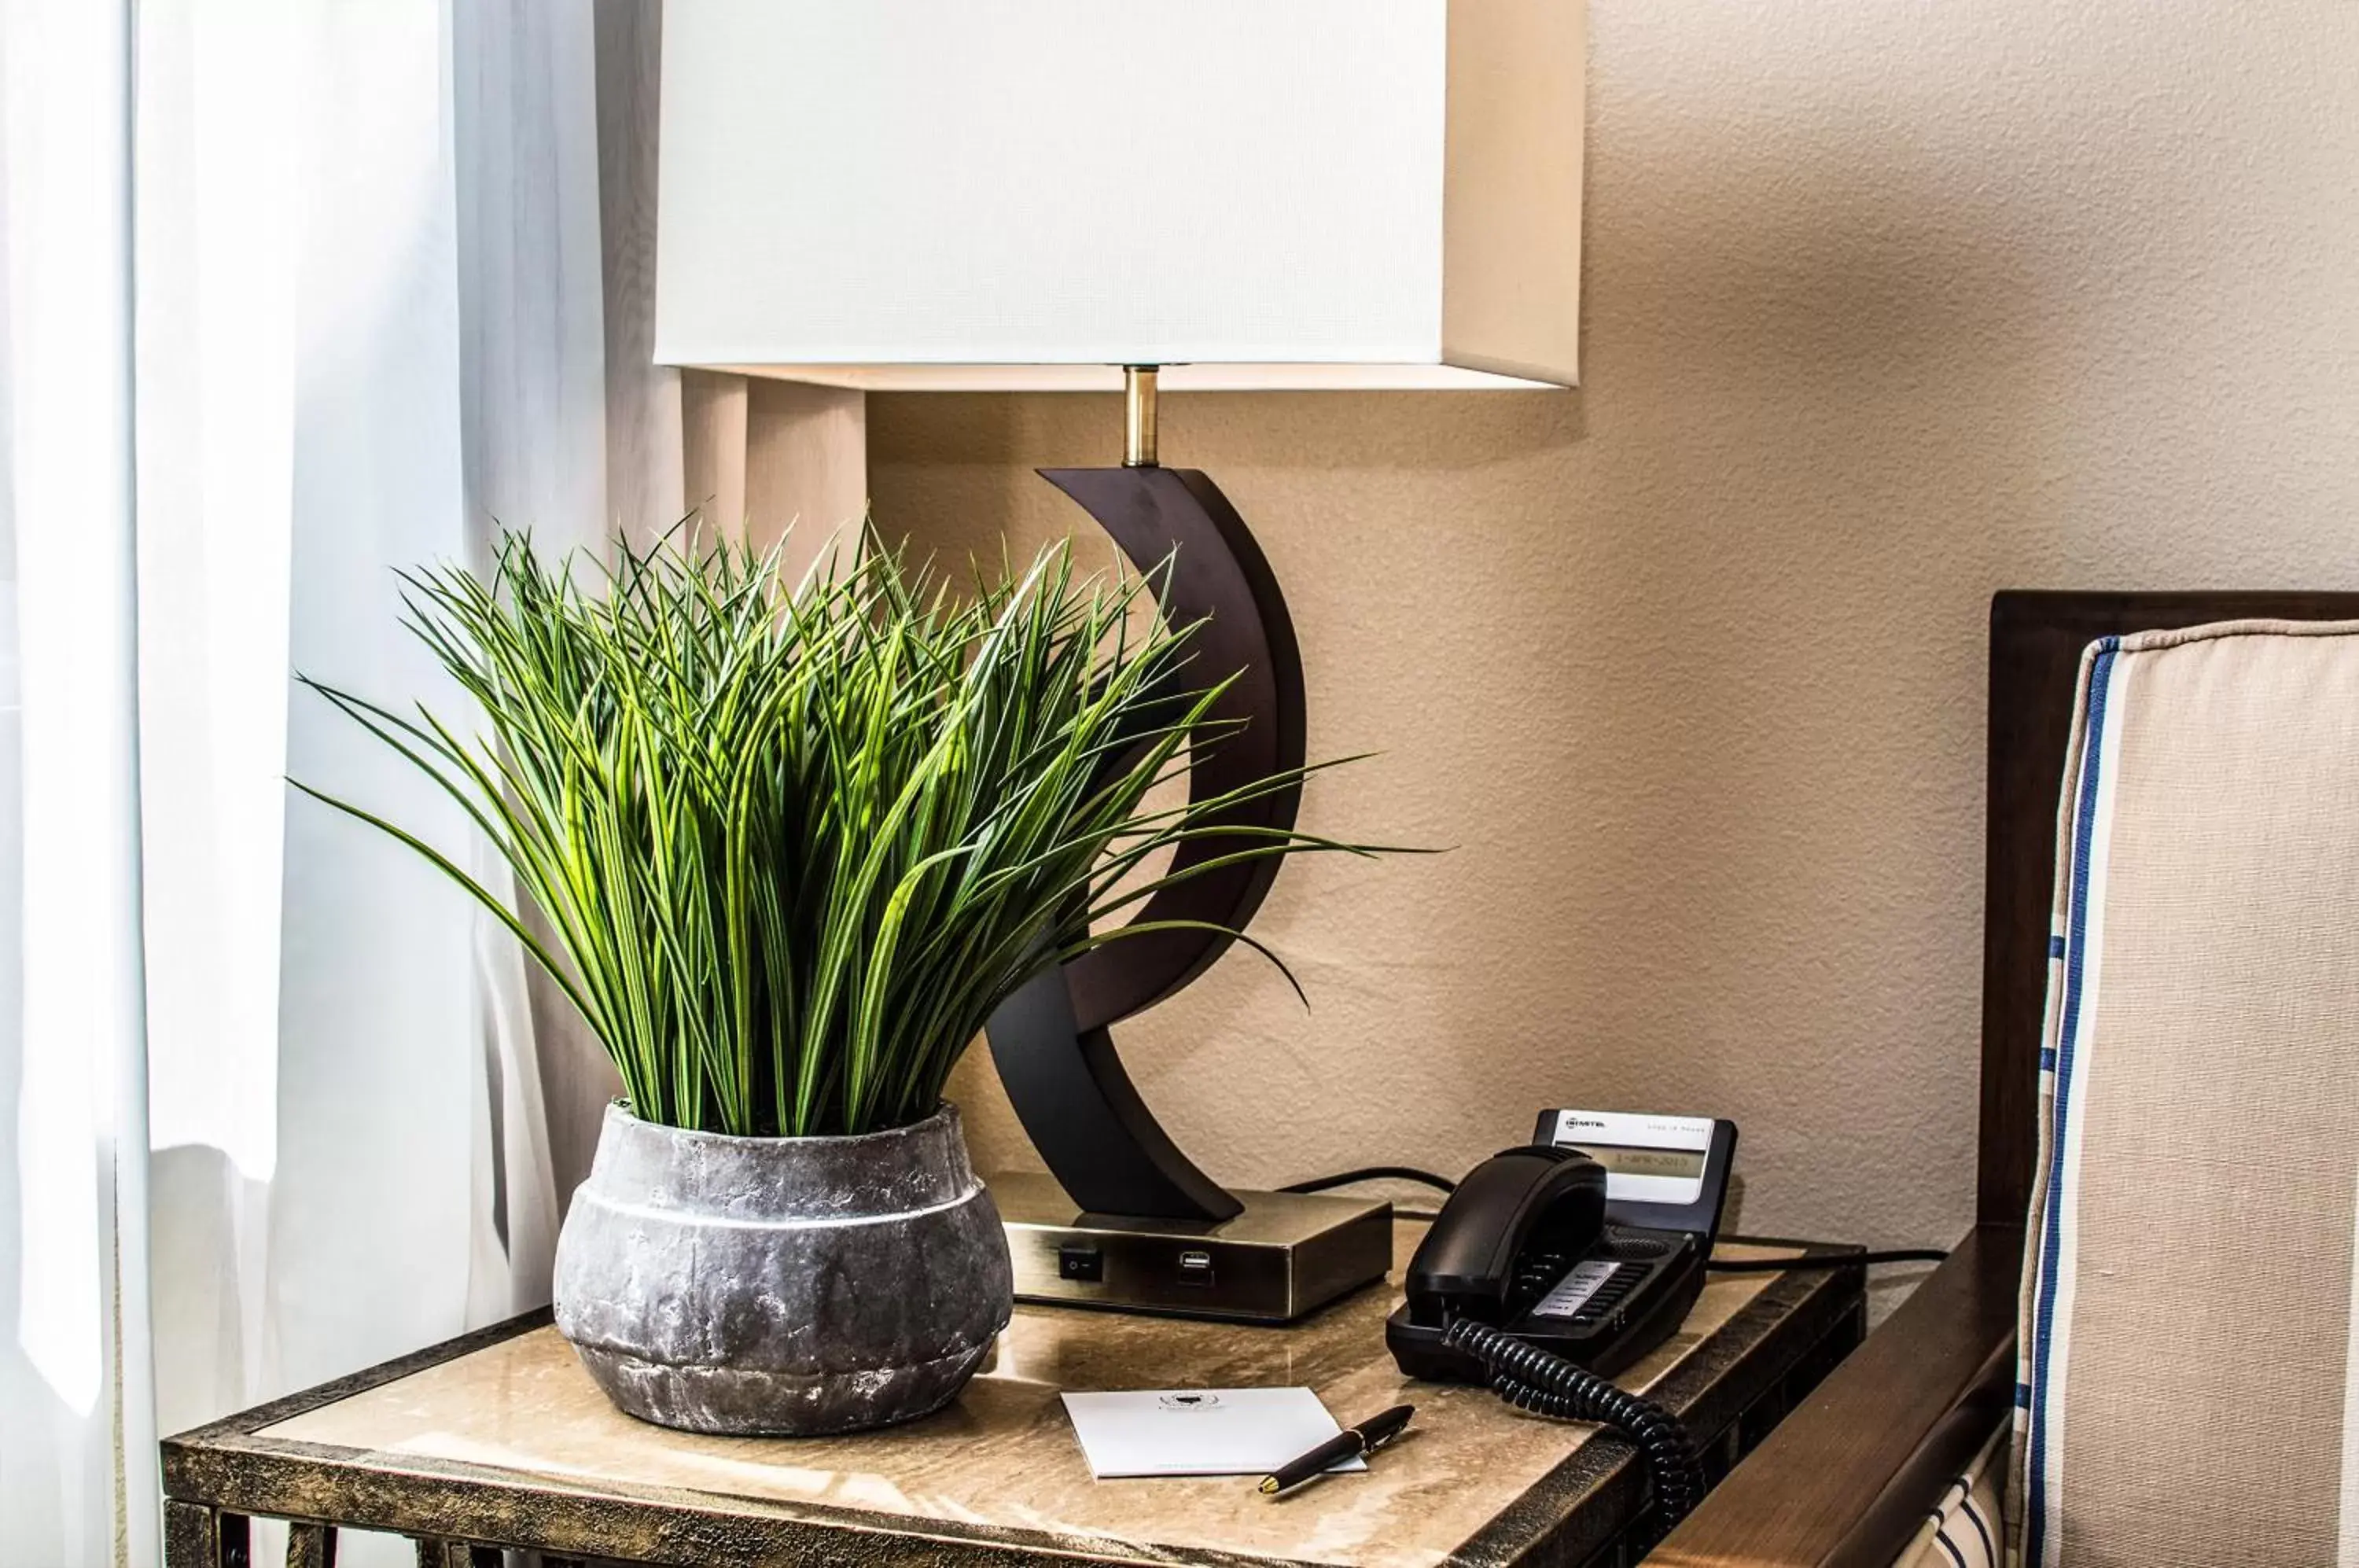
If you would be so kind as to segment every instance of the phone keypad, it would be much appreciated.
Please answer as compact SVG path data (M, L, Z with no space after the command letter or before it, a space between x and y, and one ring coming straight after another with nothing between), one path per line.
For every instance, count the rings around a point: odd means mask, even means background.
M1577 1326L1588 1326L1604 1321L1636 1285L1639 1279L1647 1270L1643 1263L1625 1262L1616 1265L1612 1273L1571 1315L1571 1322Z
M1578 1261L1557 1280L1554 1287L1531 1302L1526 1310L1532 1320L1568 1325L1570 1332L1582 1330L1612 1321L1621 1305L1640 1287L1654 1267L1650 1262L1625 1261L1613 1262L1593 1257Z

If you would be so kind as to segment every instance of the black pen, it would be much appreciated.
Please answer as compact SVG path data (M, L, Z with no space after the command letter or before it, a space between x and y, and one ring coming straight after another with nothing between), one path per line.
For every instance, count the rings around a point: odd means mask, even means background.
M1380 1413L1357 1427L1344 1429L1337 1436L1283 1465L1260 1482L1259 1490L1273 1496L1322 1473L1340 1461L1374 1453L1397 1437L1414 1414L1413 1405L1399 1405Z

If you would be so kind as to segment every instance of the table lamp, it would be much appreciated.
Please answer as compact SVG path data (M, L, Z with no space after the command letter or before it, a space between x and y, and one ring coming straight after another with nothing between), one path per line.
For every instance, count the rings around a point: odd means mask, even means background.
M1110 533L1179 624L1202 619L1194 667L1208 679L1240 670L1212 721L1240 728L1194 759L1189 788L1201 799L1304 762L1303 666L1277 580L1242 517L1206 474L1158 463L1158 390L1544 388L1575 383L1583 98L1583 13L1575 0L675 0L663 17L656 357L661 363L867 390L1124 390L1123 463L1040 471ZM1172 1144L1121 1067L1111 1028L1185 986L1223 954L1226 936L1176 929L1108 944L1039 977L1000 1009L987 1034L1009 1100L1054 1178L994 1177L1023 1296L1136 1310L1283 1321L1382 1275L1390 1263L1388 1205L1361 1199L1224 1191ZM1264 898L1277 862L1213 868L1159 891L1136 918L1242 928ZM1288 828L1299 802L1292 791L1239 808L1238 823Z

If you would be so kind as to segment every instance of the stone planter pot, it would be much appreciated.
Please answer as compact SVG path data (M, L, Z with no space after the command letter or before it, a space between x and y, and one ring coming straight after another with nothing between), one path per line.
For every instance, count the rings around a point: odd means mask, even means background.
M558 1241L554 1292L556 1325L605 1392L625 1412L665 1426L712 1433L810 1435L870 1428L925 1416L952 1400L980 1365L1011 1314L1011 1268L998 1212L973 1171L954 1106L909 1127L854 1137L753 1138L686 1131L643 1122L617 1105L608 1108L591 1174L576 1192Z

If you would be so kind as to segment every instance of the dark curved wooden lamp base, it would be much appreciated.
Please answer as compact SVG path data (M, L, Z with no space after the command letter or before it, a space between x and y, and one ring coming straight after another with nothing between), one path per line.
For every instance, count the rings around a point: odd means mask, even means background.
M1213 1222L1236 1216L1242 1204L1186 1158L1157 1122L1120 1063L1110 1032L1112 1025L1172 995L1209 967L1230 943L1219 931L1179 928L1123 939L1038 976L992 1018L987 1033L999 1074L1020 1121L1059 1183L1083 1211L1112 1215ZM1199 622L1187 677L1200 690L1234 672L1236 676L1207 718L1221 732L1218 744L1190 750L1190 797L1202 802L1304 764L1303 686L1299 648L1275 575L1240 516L1202 472L1145 465L1040 471L1103 528L1156 589L1160 610L1174 626ZM1179 921L1240 931L1258 908L1277 868L1276 859L1214 866L1158 891L1141 907L1133 923ZM1299 790L1290 788L1234 808L1213 821L1262 830L1292 828ZM1171 870L1209 864L1237 847L1214 837L1180 845Z

